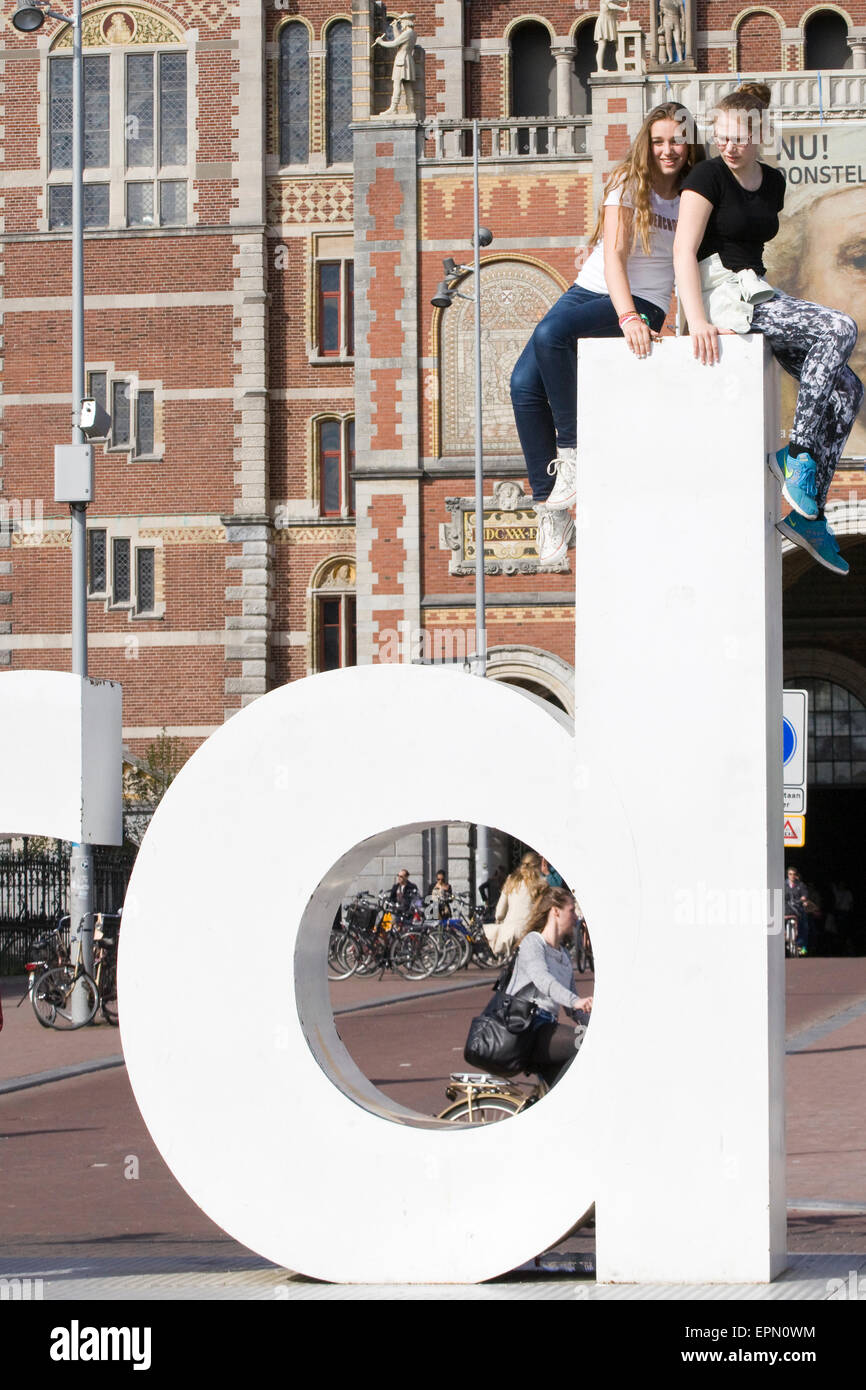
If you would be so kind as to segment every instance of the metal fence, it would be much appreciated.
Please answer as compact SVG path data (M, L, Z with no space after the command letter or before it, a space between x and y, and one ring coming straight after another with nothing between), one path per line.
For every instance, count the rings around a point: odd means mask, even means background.
M28 955L31 941L56 924L59 917L69 911L69 853L29 853L25 847L24 852L0 855L0 975L21 973ZM135 858L135 849L94 846L94 906L96 911L113 913L121 909Z

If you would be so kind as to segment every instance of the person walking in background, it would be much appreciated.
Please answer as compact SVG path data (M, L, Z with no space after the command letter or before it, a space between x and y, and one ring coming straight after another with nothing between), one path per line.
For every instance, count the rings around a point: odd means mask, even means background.
M525 931L536 899L548 886L541 872L541 857L533 851L528 851L523 856L516 870L506 879L496 907L494 922L485 928L491 946L497 955L508 956Z

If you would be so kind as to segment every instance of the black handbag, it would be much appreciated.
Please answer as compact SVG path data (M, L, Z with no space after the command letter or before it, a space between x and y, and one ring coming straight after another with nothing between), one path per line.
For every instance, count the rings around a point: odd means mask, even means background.
M538 1006L525 995L534 988L530 982L514 995L507 994L503 987L499 986L482 1014L472 1019L464 1050L464 1058L469 1066L507 1077L513 1076L526 1069L533 1042L533 1025Z

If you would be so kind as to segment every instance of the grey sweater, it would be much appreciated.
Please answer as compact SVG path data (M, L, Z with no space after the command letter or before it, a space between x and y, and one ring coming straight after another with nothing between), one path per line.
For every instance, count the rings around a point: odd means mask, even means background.
M580 999L574 988L575 983L571 959L565 949L552 947L546 943L539 932L530 932L523 940L519 948L513 972L507 988L507 994L514 995L530 982L534 988L524 996L536 1003L538 1008L558 1019L560 1004L571 1011L577 1008Z

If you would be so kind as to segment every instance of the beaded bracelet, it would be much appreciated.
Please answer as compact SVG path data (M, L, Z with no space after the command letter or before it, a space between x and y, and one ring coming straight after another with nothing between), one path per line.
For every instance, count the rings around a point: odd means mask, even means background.
M619 317L618 324L622 329L624 324L633 319L638 319L644 322L648 327L650 326L648 318L645 314L639 313L636 311L631 311Z

